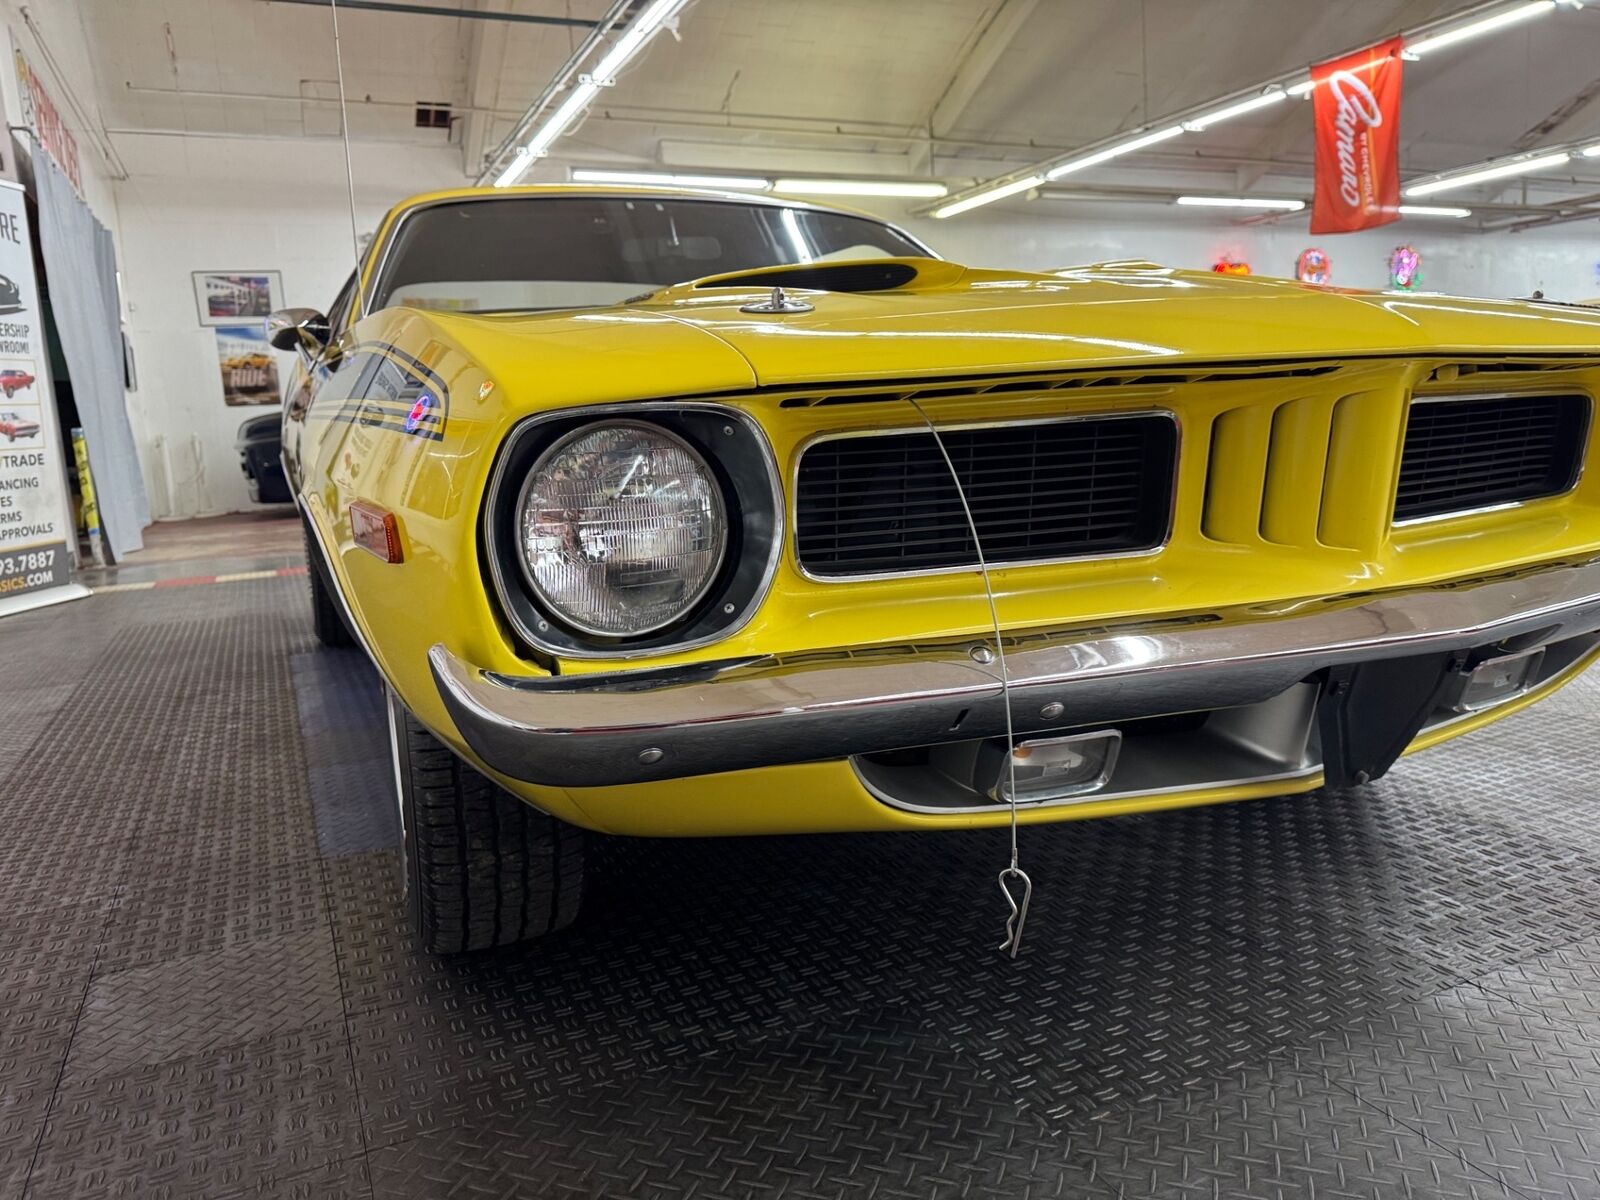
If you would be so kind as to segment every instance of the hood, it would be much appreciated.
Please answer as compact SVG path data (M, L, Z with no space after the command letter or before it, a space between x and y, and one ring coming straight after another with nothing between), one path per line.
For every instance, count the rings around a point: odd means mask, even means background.
M900 379L952 374L1047 370L1188 361L1215 362L1425 354L1527 353L1600 356L1600 313L1564 306L1395 292L1357 292L1277 280L1176 270L1142 262L1105 263L1041 273L975 269L937 260L911 258L780 267L711 278L667 289L625 307L627 312L660 314L709 334L740 353L764 387L841 379ZM770 299L774 283L809 311L753 313L740 310Z

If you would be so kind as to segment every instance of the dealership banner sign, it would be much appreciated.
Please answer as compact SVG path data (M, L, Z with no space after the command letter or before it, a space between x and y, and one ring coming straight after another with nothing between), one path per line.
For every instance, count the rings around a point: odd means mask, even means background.
M82 187L77 144L44 84L20 49L13 50L24 124L72 183L75 190L82 194Z
M1398 37L1312 68L1315 130L1315 191L1310 230L1314 234L1350 232L1386 224L1399 217L1399 133L1403 61L1402 40Z
M44 362L40 309L23 190L16 185L0 181L0 615L86 594L86 589L69 583L69 542L77 537L66 504L65 461L47 381L39 378Z

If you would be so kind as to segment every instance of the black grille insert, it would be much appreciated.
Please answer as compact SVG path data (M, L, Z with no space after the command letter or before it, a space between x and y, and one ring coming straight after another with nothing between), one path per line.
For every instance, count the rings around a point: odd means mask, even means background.
M1174 482L1178 429L1169 415L1145 413L994 427L940 430L967 495L988 562L1000 564L1153 549L1167 537ZM875 436L852 436L821 441L803 453L797 477L797 548L801 566L817 575L849 576L975 566L978 560L958 493L932 434L910 432Z
M1413 401L1408 418L1394 516L1397 521L1415 520L1563 493L1575 485L1582 465L1592 401L1583 394L1565 394Z

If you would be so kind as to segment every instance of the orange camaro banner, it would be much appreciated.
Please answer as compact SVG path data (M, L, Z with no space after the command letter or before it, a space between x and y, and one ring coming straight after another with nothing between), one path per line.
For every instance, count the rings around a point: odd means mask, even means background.
M1313 234L1349 232L1381 225L1398 218L1399 192L1398 152L1402 76L1401 39L1397 37L1344 57L1312 67L1315 131L1315 194L1310 229Z

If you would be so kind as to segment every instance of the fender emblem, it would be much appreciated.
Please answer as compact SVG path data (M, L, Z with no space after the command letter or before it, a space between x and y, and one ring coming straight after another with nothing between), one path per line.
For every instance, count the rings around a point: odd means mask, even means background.
M423 392L418 397L405 419L405 429L408 434L415 434L428 418L436 402L429 392Z

